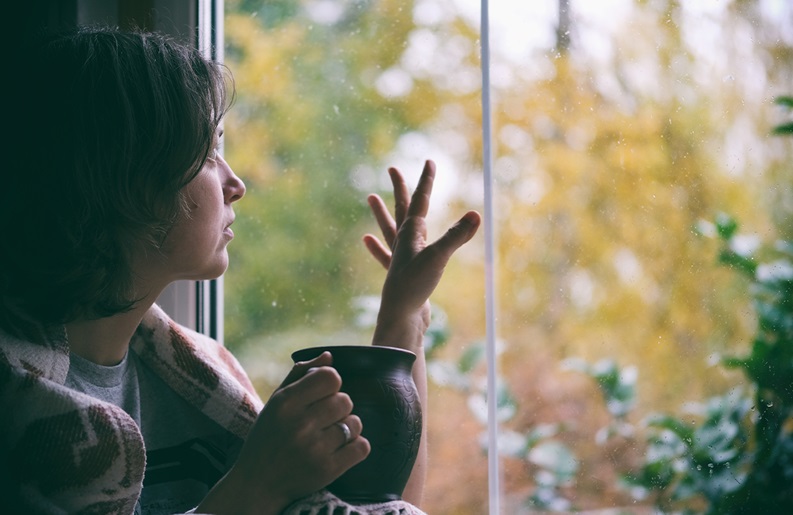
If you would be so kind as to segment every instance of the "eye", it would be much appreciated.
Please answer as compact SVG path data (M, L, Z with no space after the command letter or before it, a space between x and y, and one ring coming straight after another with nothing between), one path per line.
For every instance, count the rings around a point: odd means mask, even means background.
M221 143L221 139L223 134L221 130L214 139L213 144L210 150L208 155L208 159L215 161L219 156L219 150Z
M219 157L220 154L219 149L219 143L216 142L210 149L207 158L209 160L216 161Z
M220 155L220 150L223 133L223 130L218 130L214 134L209 151L207 156L207 160L217 161Z

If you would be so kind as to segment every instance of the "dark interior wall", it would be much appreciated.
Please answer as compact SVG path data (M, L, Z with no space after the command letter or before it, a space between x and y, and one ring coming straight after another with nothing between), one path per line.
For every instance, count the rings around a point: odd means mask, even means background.
M13 0L3 8L4 30L0 31L5 43L10 45L29 34L42 29L61 29L86 24L103 24L128 29L156 30L174 35L186 41L195 42L197 21L198 1L172 0Z
M3 7L5 27L3 31L3 37L8 39L5 43L10 44L42 28L57 29L72 26L77 23L77 0L16 0Z

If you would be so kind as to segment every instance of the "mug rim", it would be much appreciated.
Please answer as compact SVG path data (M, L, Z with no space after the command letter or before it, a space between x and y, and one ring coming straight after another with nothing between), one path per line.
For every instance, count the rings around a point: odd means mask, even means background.
M418 358L415 352L404 349L395 347L379 345L367 345L345 344L343 345L324 345L308 347L299 349L291 353L291 357L293 362L297 363L308 359L312 359L325 351L331 352L332 355L334 350L339 350L343 352L352 349L371 349L366 352L383 353L400 353ZM298 355L306 353L317 353L308 358L299 359Z

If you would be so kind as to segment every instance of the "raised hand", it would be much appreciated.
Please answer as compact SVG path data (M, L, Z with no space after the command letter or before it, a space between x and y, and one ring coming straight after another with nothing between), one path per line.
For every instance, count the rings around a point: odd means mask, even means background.
M427 160L415 191L411 197L402 174L394 168L388 169L395 195L395 209L393 217L382 199L376 195L369 195L368 202L382 233L385 243L372 234L365 235L363 241L372 256L387 269L373 341L373 345L385 345L407 349L417 354L413 368L413 376L423 408L427 408L426 368L423 349L423 338L430 321L429 297L439 282L447 263L454 252L473 237L482 221L478 212L470 211L433 243L428 243L426 221L435 174L435 164ZM404 499L418 506L423 498L427 458L427 435L425 414L419 453L403 495Z
M250 432L235 465L207 497L197 511L204 513L258 513L262 514L279 513L290 503L325 487L348 469L364 459L370 453L370 443L361 435L362 425L360 419L351 413L352 403L348 395L340 391L341 379L335 369L331 367L333 357L327 352L309 361L296 364L285 380L268 401ZM348 440L338 422L345 423L351 432Z
M429 325L430 310L428 300L441 278L445 267L454 252L473 237L482 221L477 211L469 211L439 239L432 243L427 243L427 228L426 221L435 174L434 162L427 160L415 191L411 197L405 181L398 169L390 168L389 173L394 190L395 208L393 217L380 196L372 194L368 198L369 205L382 232L385 243L372 234L364 235L364 243L372 256L388 270L382 293L381 305L374 340L375 344L396 346L416 351L420 348L424 333Z

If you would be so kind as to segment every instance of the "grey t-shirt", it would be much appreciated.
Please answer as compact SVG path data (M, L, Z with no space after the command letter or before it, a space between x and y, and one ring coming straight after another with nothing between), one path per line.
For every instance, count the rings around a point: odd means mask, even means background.
M72 353L65 385L71 388L120 407L131 416L141 429L146 449L146 467L142 493L136 508L136 514L161 515L185 512L197 506L215 483L227 472L236 458L242 445L242 440L227 431L184 400L169 387L131 349L121 363L114 366L99 365Z

